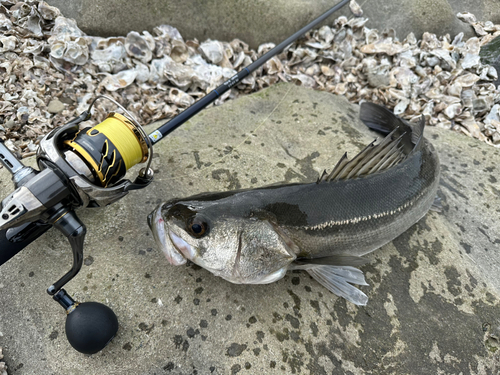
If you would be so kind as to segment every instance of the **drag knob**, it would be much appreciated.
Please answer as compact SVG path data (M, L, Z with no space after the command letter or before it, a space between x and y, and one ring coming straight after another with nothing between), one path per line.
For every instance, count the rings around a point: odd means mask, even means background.
M116 316L110 308L102 304L95 302L86 302L80 304L68 315L65 327L67 339L74 349L85 354L93 354L103 349L117 333L118 327L118 321Z

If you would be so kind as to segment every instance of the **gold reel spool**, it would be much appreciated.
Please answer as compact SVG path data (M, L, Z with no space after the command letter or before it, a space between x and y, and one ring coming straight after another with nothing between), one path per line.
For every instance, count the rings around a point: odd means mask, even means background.
M147 172L151 161L152 147L149 138L139 124L120 114L112 112L103 122L93 127L80 130L73 139L63 142L68 146L88 165L94 176L95 181L100 183L104 188L114 184L124 177L128 169L137 164L149 160L146 170ZM104 97L112 101L123 109L120 105L110 98ZM95 101L90 105L89 112Z
M117 113L110 113L104 121L93 128L93 131L97 130L105 135L115 146L119 151L123 158L127 170L139 163L146 162L148 155L148 147L146 143L130 120L129 120L124 116ZM125 131L126 127L129 131Z

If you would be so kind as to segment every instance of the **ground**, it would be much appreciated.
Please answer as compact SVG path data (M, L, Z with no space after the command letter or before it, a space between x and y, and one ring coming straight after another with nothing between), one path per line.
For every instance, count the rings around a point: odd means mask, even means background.
M427 128L425 134L438 151L443 170L439 194L443 204L443 212L431 212L401 236L370 255L371 263L363 267L369 286L360 287L370 297L367 307L356 307L331 293L303 272L289 273L284 279L269 285L233 285L194 265L172 267L156 247L145 218L160 201L204 191L214 191L261 186L278 182L313 182L324 169L331 169L346 150L351 156L374 138L357 119L358 107L347 102L344 98L283 83L258 93L205 110L159 143L154 155L155 182L145 190L133 192L119 202L104 209L85 209L78 214L88 227L83 271L64 288L77 300L101 302L113 308L121 324L117 336L102 352L88 357L72 350L64 334L65 312L44 290L70 268L70 247L62 235L53 230L0 268L0 297L1 305L0 342L10 374L245 374L459 374L496 374L500 369L500 262L499 149L445 129ZM13 187L4 168L0 172L0 196L5 197Z

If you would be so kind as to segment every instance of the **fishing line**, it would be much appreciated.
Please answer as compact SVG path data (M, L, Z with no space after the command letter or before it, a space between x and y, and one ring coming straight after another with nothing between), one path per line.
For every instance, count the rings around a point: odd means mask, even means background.
M127 119L123 116L115 112L113 115L107 118L101 123L94 127L93 129L105 134L108 139L117 147L123 158L127 170L134 165L144 160L146 152L144 152L138 139L133 130L134 129Z
M220 158L216 161L209 165L201 168L193 172L197 174L208 171L216 165L220 163L226 158L231 155L236 151L243 145L244 145L246 141L250 140L255 134L269 119L276 111L282 104L287 97L292 88L291 86L286 92L281 99L267 116L251 131L250 130L250 135L246 136L243 141L234 147L231 151ZM182 175L178 175L167 179L166 180L170 181L174 181L180 178L185 177L193 177L192 174L186 174ZM201 176L196 176L197 179Z
M80 155L82 160L90 166L94 172L95 176L101 185L105 187L121 178L129 168L148 159L148 149L146 143L140 138L130 120L123 116L117 113L111 113L103 122L91 128L85 128L78 132L73 139L66 140L64 143L68 146L76 153Z
M226 154L218 160L211 165L199 170L199 172L201 172L211 167L216 164L222 162L225 158L229 156L236 150L240 147L254 135L276 111L280 106L288 95L292 88L291 86L280 101L267 116L266 118L262 120L260 124L253 130L251 131L249 136L248 136L228 153Z

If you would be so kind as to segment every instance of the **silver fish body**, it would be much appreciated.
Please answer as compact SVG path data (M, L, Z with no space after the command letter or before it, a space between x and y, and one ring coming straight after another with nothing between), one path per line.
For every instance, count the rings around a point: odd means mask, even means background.
M393 240L424 216L434 202L439 182L439 161L433 146L423 138L424 122L411 126L384 108L367 102L361 109L361 118L370 128L390 134L377 145L371 144L350 161L344 156L329 175L325 173L315 183L272 186L255 189L215 193L206 193L183 199L175 199L159 205L148 219L157 242L172 264L183 264L188 259L227 280L236 283L267 283L279 280L289 269L304 269L328 289L356 304L363 305L368 301L366 295L350 284L366 285L362 272L355 267L364 263L362 256Z

